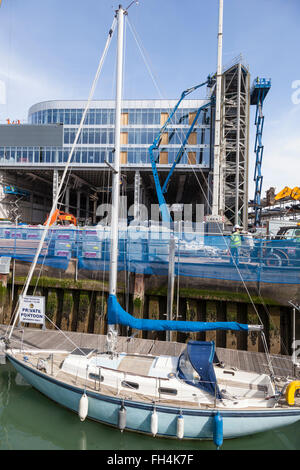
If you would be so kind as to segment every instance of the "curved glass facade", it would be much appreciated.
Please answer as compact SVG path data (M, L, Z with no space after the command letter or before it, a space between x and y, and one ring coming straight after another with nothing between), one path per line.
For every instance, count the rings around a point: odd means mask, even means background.
M0 161L5 164L47 164L52 163L58 165L67 161L69 152L74 141L83 113L84 101L81 108L75 106L81 102L54 102L35 104L29 112L29 124L44 125L55 124L59 123L63 124L64 132L62 147L0 147ZM167 118L170 111L169 107L158 106L162 102L145 100L133 102L122 110L121 147L121 165L150 165L148 150ZM94 102L100 107L93 107L88 111L72 162L77 165L103 164L105 160L112 161L114 142L114 127L115 111L113 107L105 106L106 102ZM206 103L200 100L194 100L191 106L178 109L162 137L160 147L160 163L167 164L173 163L179 150L192 123L198 108ZM185 152L179 164L200 165L205 168L209 168L210 156L211 112L209 107L201 111L196 125L189 137Z
M44 124L61 123L67 125L79 125L82 119L83 109L54 109L46 109L34 112L28 115L30 124ZM128 125L149 125L160 126L161 122L161 114L170 112L170 108L143 108L134 108L122 109L122 114L128 114ZM114 125L115 110L110 108L99 108L88 110L84 125ZM192 109L186 108L177 110L174 116L173 123L180 125L189 125L189 115L197 110L194 106ZM203 111L200 116L198 121L198 125L208 125L210 120L210 114L209 110Z

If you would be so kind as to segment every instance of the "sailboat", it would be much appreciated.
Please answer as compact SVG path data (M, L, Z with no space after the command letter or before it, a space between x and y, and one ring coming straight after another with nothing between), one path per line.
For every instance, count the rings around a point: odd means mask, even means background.
M261 325L246 325L233 322L197 322L141 319L135 318L123 309L117 301L118 225L120 180L120 144L123 48L123 21L128 11L119 6L108 39L108 43L117 24L118 36L115 130L115 144L112 189L111 245L109 293L107 319L108 327L106 352L76 347L72 352L52 350L20 350L11 346L11 337L16 318L5 341L7 359L29 384L58 404L77 413L82 421L89 419L118 428L122 431L131 431L159 437L181 439L212 439L219 448L224 439L240 437L288 425L300 420L300 406L294 406L296 389L300 389L300 382L294 381L285 384L280 390L273 374L259 374L228 368L219 363L213 341L189 341L183 353L178 356L158 356L117 352L118 326L125 325L135 330L150 331L170 331L195 332L215 330L261 331ZM38 250L22 295L25 295L39 254Z

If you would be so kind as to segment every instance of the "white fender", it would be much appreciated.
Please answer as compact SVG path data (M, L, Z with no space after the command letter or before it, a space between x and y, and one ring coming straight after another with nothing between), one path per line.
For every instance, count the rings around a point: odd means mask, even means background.
M177 437L180 439L182 439L184 435L184 419L182 415L179 415L177 419Z
M81 421L83 421L86 419L88 412L88 398L86 394L84 393L81 398L79 403L79 407L78 414Z
M111 331L109 331L106 336L106 341L109 343L111 343L113 339Z
M123 406L121 406L119 410L119 415L118 426L121 431L123 431L125 429L126 425L126 408Z
M153 410L151 417L151 432L153 436L157 436L156 435L158 431L158 416L156 410Z

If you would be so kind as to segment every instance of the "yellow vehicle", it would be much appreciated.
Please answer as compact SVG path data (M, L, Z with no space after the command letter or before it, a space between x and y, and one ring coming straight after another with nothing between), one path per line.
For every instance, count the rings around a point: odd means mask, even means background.
M291 197L292 191L292 189L286 186L285 188L278 193L275 197L275 199L276 201L290 197Z
M282 200L283 199L290 198L296 200L300 200L300 189L299 187L295 187L292 189L286 186L283 190L282 190L275 196L275 200L278 201Z
M291 197L296 200L300 200L300 188L298 187L294 187L296 188L293 188L292 192Z

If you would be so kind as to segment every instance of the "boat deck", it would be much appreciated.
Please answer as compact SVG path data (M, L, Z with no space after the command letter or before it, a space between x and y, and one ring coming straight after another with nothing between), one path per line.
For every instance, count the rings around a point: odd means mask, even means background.
M153 396L137 393L133 390L127 390L110 387L100 382L96 377L92 379L84 378L80 377L75 374L70 374L60 368L68 353L56 353L52 362L48 353L39 353L31 354L26 352L27 361L26 365L37 371L37 364L40 359L47 359L49 368L48 373L40 368L39 372L56 380L61 381L72 386L81 388L99 395L106 395L120 399L138 401L142 401L149 404L153 403ZM119 371L125 368L127 363L130 367L134 364L136 369L131 373L139 375L138 370L142 371L141 375L145 375L144 363L148 363L153 361L153 357L149 358L128 356L123 359L124 363L122 368L118 367ZM182 408L197 409L212 409L216 406L212 403L187 402L180 400L180 405ZM178 401L174 401L171 397L167 399L161 396L155 398L156 404L167 405L173 407L178 407ZM13 355L16 359L24 363L24 353L18 352ZM285 400L283 399L278 402L277 408L289 408ZM300 408L300 397L295 396L295 407ZM256 406L247 406L246 410L254 410L261 409ZM282 387L283 383L277 384ZM166 381L169 379L162 379L161 380ZM241 406L240 410L245 409ZM241 387L243 384L239 384Z
M62 371L60 365L67 355L58 353L55 356L51 370L50 376L54 379L61 381L72 386L81 388L94 393L123 399L125 400L142 401L146 403L153 403L153 396L148 396L144 394L138 394L133 391L135 390L119 390L116 388L110 387L101 383L96 379L85 379L73 374ZM48 355L44 353L31 355L26 353L28 360L26 364L36 370L36 365L39 359L48 359L49 365L52 365ZM167 404L174 407L178 406L178 402L160 397L154 401L158 404ZM183 407L199 409L198 401L194 403L186 402L181 400L179 404ZM24 363L24 353L15 353L14 357L18 360ZM139 357L139 360L135 360L136 370L142 367L143 359ZM201 406L201 408L211 408L214 406L207 404L209 405ZM39 370L40 373L44 373L47 375L44 370ZM138 361L141 359L141 363L139 366ZM132 357L127 358L132 360Z
M105 351L106 336L102 335L72 332L61 332L54 330L41 330L37 328L15 328L11 340L11 347L29 349L33 348L72 351L77 347L95 349L101 352ZM184 350L185 344L181 343L150 340L135 338L119 337L118 342L118 352L134 353L147 355L148 354L155 356L168 355L177 356ZM224 362L227 366L250 372L261 373L268 373L268 363L266 355L264 353L221 348L217 347L216 352L220 361ZM290 356L272 355L271 360L275 375L283 378L295 376L292 360ZM4 335L8 327L3 325L0 328L0 336Z
M123 358L119 366L118 365L118 370L124 372L147 376L150 370L154 358L152 357L139 357L139 358L138 362L134 356L129 356Z

